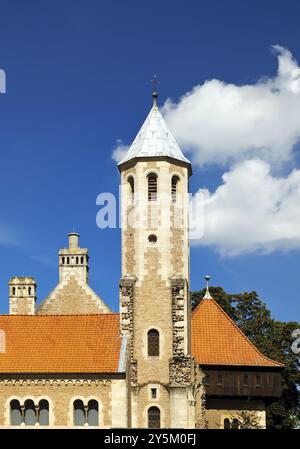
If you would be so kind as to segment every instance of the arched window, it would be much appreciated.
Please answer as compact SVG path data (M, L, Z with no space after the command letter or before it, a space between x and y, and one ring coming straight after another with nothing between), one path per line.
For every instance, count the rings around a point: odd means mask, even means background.
M62 264L65 264L65 257L62 257Z
M31 296L31 294L32 288L30 287L28 287L28 295Z
M49 405L48 401L43 399L44 400L40 400L39 405L39 424L43 426L45 426L49 425Z
M148 356L159 356L159 333L156 329L152 329L148 331Z
M15 296L16 294L16 287L13 287L12 290L12 295Z
M157 175L153 173L150 173L147 178L148 178L148 201L156 201L157 199Z
M160 411L158 407L153 407L150 407L148 411L148 428L160 428Z
M134 186L134 178L131 176L129 176L128 179L129 189L130 199L133 204L134 201L134 195L135 191Z
M84 257L82 255L81 260L81 264L84 264Z
M239 420L235 418L236 419L233 419L232 423L232 427L230 428L234 429L238 429L239 427Z
M70 262L70 258L68 256L67 258L67 264L71 263Z
M98 402L95 400L90 400L88 403L88 412L87 421L89 426L98 426L99 424L99 411Z
M76 262L77 266L79 263L79 259L80 258L76 257Z
M224 421L224 429L229 429L231 428L230 424L230 420L227 418L225 418Z
M25 414L24 421L26 425L33 426L36 424L37 418L36 420L36 415L35 406L33 400L26 400L24 405L25 407Z
M10 403L10 421L11 425L16 426L17 426L21 425L22 421L22 414L20 404L18 400L12 400Z
M84 405L82 400L75 400L73 406L73 421L75 426L84 426L85 422L86 422L84 409Z
M178 186L179 178L177 175L173 175L171 181L171 190L172 202L175 203L176 203L177 195L177 190Z

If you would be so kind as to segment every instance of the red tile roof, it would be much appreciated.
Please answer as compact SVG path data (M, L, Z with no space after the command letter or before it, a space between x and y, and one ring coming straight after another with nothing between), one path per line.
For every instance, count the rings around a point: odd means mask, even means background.
M117 373L121 347L121 338L119 330L119 314L111 313L95 315L38 315L32 316L8 315L0 316L0 330L5 331L6 343L6 352L0 354L0 373ZM206 299L201 301L192 315L192 353L200 365L217 365L283 367L283 365L264 356L257 349L216 302L210 299Z
M259 351L243 333L234 322L224 311L214 299L203 299L197 306L192 315L192 353L196 360L201 365L222 365L245 366L278 367L283 367L281 363L272 360L263 355Z
M121 343L121 339L119 331L119 314L110 314L88 315L42 315L36 316L0 315L0 329L5 332L6 342L6 352L0 354L0 373L21 373L25 372L54 373L62 372L67 373L89 372L98 373L117 373Z

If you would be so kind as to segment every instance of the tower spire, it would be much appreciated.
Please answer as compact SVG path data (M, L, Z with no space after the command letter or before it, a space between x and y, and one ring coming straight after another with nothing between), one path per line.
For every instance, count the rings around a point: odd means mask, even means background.
M210 294L209 289L209 282L211 277L208 275L205 276L206 286L206 291L205 295L203 299L213 299Z
M157 106L157 100L158 96L157 87L159 83L159 79L158 81L157 75L154 75L153 79L151 81L153 88L152 90L153 106L155 109Z
M183 162L189 168L189 174L191 174L191 163L183 154L167 125L157 105L158 92L157 91L158 80L155 74L152 81L153 86L152 93L153 105L146 119L128 150L122 159L118 163L119 170L126 162L132 161L137 158L157 158L166 157L174 159L174 162L179 161Z

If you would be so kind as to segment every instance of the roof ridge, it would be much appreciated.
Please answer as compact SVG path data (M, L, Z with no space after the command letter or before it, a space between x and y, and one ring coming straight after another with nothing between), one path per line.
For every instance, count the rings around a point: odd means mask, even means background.
M200 305L204 300L204 298L202 298L198 303L196 307L192 312L192 317L195 312L196 312Z
M244 339L250 344L257 354L258 353L264 359L276 364L278 366L283 366L285 365L280 362L278 362L264 355L254 344L245 334L239 327L236 323L225 311L220 305L214 298L210 299L202 299L199 303L194 312L195 312L200 304L204 301L212 301L213 304L220 310L227 320L233 324L233 325Z

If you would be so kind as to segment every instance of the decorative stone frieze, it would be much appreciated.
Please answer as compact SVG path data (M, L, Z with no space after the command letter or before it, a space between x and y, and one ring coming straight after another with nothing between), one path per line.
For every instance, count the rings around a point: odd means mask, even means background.
M111 386L111 380L99 379L92 379L94 380L86 379L4 379L0 380L0 384L10 387L13 386L27 386L25 387L34 386L50 386L48 387L67 386L71 387L78 386Z
M172 313L173 335L173 356L175 358L184 356L185 338L185 329L184 312L185 280L181 277L175 276L170 279L171 283L172 305Z
M193 361L192 357L188 356L183 356L179 357L175 357L171 360L170 365L170 387L182 387L189 386L192 381L192 369Z
M120 279L120 321L121 331L123 335L130 335L130 352L131 374L131 383L136 386L137 382L137 361L133 357L133 306L134 286L136 281L136 277L127 275Z

